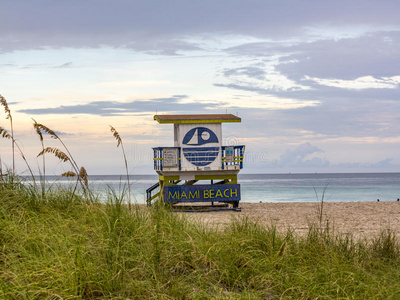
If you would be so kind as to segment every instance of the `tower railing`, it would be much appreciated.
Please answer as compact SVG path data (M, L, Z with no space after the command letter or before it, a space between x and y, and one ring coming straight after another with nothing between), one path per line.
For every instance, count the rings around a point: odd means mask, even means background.
M153 160L154 166L154 170L159 171L163 171L166 167L181 171L181 147L157 147L153 149L154 155ZM243 145L237 145L233 146L221 146L221 165L222 169L226 169L227 166L239 166L241 170L243 167L243 162L245 146Z
M243 162L245 146L243 145L236 145L234 146L222 146L222 169L225 169L226 166L239 165L241 170L243 167Z

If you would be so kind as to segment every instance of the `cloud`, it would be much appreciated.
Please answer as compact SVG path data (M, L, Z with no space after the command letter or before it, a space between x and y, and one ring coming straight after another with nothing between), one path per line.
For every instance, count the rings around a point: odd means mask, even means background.
M17 65L9 63L7 64L0 64L1 69L2 68L10 67L14 67Z
M111 2L107 0L71 1L59 1L41 0L28 2L21 0L0 2L0 11L5 12L0 19L0 51L55 48L62 47L93 48L105 46L116 47L125 47L139 51L170 55L175 55L181 51L197 50L202 47L194 43L187 42L188 38L210 33L244 35L272 39L286 39L304 35L312 28L327 24L368 24L375 28L398 24L399 3L393 0L385 1L367 0L362 3L340 0L331 2L321 1L267 1L251 0L244 2L240 0L228 0L214 1L210 0L198 1L173 0L169 1L150 0L146 1L132 0L116 0Z
M375 169L393 169L396 165L393 164L393 158L387 158L380 161L373 163L363 163L359 162L349 163L343 163L335 164L334 167L348 169L358 168Z
M318 157L310 157L311 155L324 152L319 148L315 146L311 145L311 143L307 142L300 145L294 149L289 149L284 152L280 157L277 163L277 167L326 167L330 166L330 162L326 159Z
M327 85L342 88L368 89L373 88L396 88L398 84L398 77L400 73L400 54L397 50L400 46L400 31L380 31L367 33L353 38L330 39L322 38L310 42L310 36L303 41L250 43L227 49L228 53L244 56L255 57L266 61L264 69L257 67L257 74L278 74L292 81L292 88L304 87L302 89L310 92L319 90L321 85ZM225 69L222 74L227 78L236 74L235 81L223 85L237 89L251 89L253 85L243 84L250 74L247 69L255 71L251 64L249 67L243 66L239 68ZM258 76L250 76L258 81L258 87L265 78ZM273 93L274 89L254 90L263 93ZM241 74L242 80L238 80Z
M214 85L216 86L293 99L324 100L341 98L354 99L370 99L375 97L386 100L399 98L400 58L400 30L377 30L368 32L350 38L314 37L307 36L302 40L273 41L244 44L226 49L227 53L248 58L248 66L245 60L240 67L226 68L221 73L224 79ZM254 68L254 58L259 60L258 66ZM378 92L371 90L379 88Z
M326 158L319 157L318 155L324 153L324 151L308 142L306 142L293 149L287 149L274 164L268 167L283 168L313 168L345 169L393 169L396 165L393 164L393 158L386 158L376 162L349 162L333 164Z
M282 134L290 128L311 133L315 136L320 135L333 138L338 137L380 137L384 138L397 137L400 120L395 112L400 110L400 104L398 100L400 96L400 55L397 50L400 46L400 31L392 30L381 31L363 32L352 37L338 38L316 36L312 41L309 36L302 40L271 41L245 44L227 49L227 52L236 56L243 57L238 66L223 69L215 86L267 96L265 101L272 97L279 99L291 99L310 104L290 109L269 111L264 113L269 127Z
M341 79L350 80L365 76L382 77L390 77L399 75L400 63L400 54L397 50L400 46L400 31L381 31L366 34L355 38L338 39L322 39L310 43L308 42L298 43L281 50L289 54L281 58L276 70L294 80L300 80L305 76L329 79L333 79L337 78Z
M127 88L134 87L153 86L165 86L172 83L168 80L130 80L132 81L127 80L125 81L111 81L96 83L93 87L100 88L104 87L107 88Z
M65 63L61 65L54 67L57 68L71 68L73 66L73 62L69 62Z
M360 90L365 89L391 89L398 88L400 83L400 76L387 77L381 78L375 78L371 76L366 76L357 78L353 80L327 79L313 78L306 76L306 80L310 80L315 82L320 85L322 85L340 88Z
M204 111L210 108L215 108L222 104L221 103L211 102L182 102L182 100L189 98L185 95L175 95L168 98L159 98L148 100L139 100L127 102L109 101L96 101L85 104L66 106L61 106L53 108L23 109L18 111L23 113L35 115L52 114L86 114L104 116L114 116L150 112L155 113L156 111L161 112L170 112L174 111L185 112Z
M8 65L11 66L15 69L47 69L52 68L57 69L72 68L73 66L73 62L69 62L59 65L55 65L48 63L37 63L33 64L33 63L28 64L24 64L16 65L18 64Z
M350 141L352 137L356 141L358 137L397 137L400 124L400 119L396 112L400 110L400 104L396 101L365 100L360 102L343 99L324 102L318 105L299 108L292 110L283 110L269 111L266 117L276 124L270 124L271 128L276 128L276 132L281 132L285 129L294 129L307 132L315 136L320 135L327 139L330 138L347 137Z
M226 77L239 76L246 76L250 78L254 78L259 80L263 80L265 79L266 71L259 67L249 66L250 67L232 68L230 69L228 68L223 71L223 75Z
M123 48L129 48L138 51L144 52L148 54L161 55L167 55L172 56L179 55L179 52L185 51L204 50L196 44L184 41L182 40L174 39L172 40L165 40L149 41L145 40L139 43L135 42L131 42L124 44Z

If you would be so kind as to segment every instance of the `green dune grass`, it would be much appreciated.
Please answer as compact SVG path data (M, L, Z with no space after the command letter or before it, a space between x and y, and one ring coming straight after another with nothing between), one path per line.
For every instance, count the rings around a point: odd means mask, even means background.
M288 229L285 233L278 232L273 226L265 227L254 223L250 218L233 218L229 227L216 229L201 223L189 222L185 216L171 212L159 205L149 208L132 205L130 210L114 192L109 193L108 203L102 204L86 200L83 195L68 189L54 188L46 193L45 197L13 179L12 189L4 181L0 186L0 299L7 299L348 299L400 299L399 243L390 230L383 231L378 238L355 241L351 235L338 235L328 229L320 230L318 223L310 224L307 236L298 236Z

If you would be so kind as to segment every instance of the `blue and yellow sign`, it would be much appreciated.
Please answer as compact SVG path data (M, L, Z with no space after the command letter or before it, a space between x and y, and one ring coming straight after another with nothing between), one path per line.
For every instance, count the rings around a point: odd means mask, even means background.
M163 191L164 202L170 203L187 202L210 202L233 201L240 201L240 184L216 184L214 185L168 185L164 186Z

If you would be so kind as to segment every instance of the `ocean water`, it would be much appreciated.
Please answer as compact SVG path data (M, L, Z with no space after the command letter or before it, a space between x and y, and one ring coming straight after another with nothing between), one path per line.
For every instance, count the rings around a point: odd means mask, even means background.
M324 201L333 202L378 201L396 201L400 196L400 173L318 173L316 174L239 174L238 180L241 185L241 194L242 202L251 202L256 203L261 202L318 202L324 195ZM114 190L117 194L123 192L123 187L127 185L126 176L106 175L89 176L89 181L92 189L103 197L110 188ZM137 203L145 203L146 189L158 181L158 175L131 175L130 178L132 193ZM74 180L69 180L65 178L53 176L48 178L49 183L65 185L73 184Z
M324 201L335 202L378 201L396 201L400 196L400 173L343 173L339 174L335 173L319 174L278 174L246 175L240 176L240 181L242 185L242 199L246 202L315 202L320 200L324 195Z

